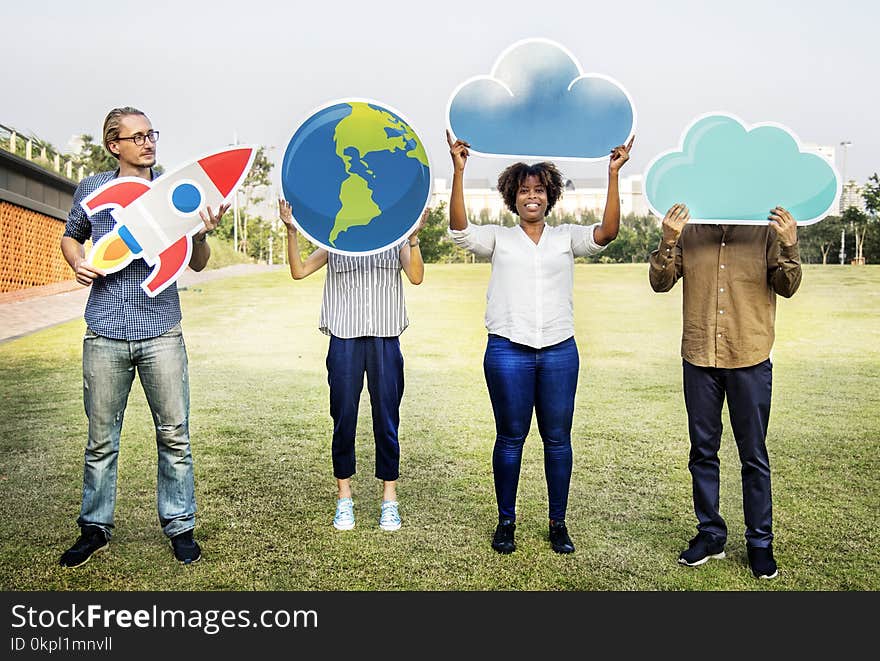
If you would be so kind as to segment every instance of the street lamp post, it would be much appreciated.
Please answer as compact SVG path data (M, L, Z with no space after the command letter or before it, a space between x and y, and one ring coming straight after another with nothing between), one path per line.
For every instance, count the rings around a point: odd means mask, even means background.
M843 156L842 179L842 190L840 204L840 214L846 209L846 197L847 181L846 177L847 161L847 148L852 145L852 141L841 141L839 146L843 147Z
M846 175L847 153L847 149L853 142L846 140L840 142L840 146L843 147L842 189L841 190L841 197L839 205L839 213L842 215L846 207L846 194L847 186ZM839 257L840 259L840 264L843 265L845 260L845 228L842 228L841 233L841 244Z

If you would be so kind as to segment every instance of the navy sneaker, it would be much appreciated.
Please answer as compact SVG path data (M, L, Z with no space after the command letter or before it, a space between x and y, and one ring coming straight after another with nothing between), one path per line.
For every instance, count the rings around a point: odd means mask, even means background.
M691 567L702 565L710 559L721 559L725 558L724 543L716 537L708 533L701 532L690 541L688 549L684 550L679 557L679 563Z
M105 532L100 527L88 525L81 528L81 535L71 548L66 551L59 560L59 564L64 567L71 568L80 566L86 563L94 553L107 549L109 544Z
M192 528L171 538L171 542L176 559L182 563L187 565L199 561L201 557L201 550L198 544L193 538Z
M549 528L549 539L554 552L564 554L575 552L575 547L569 535L564 521L551 521Z
M747 551L749 564L753 574L756 578L763 579L772 579L778 576L778 571L777 564L774 558L772 548L772 543L765 548L748 546Z
M508 554L513 552L516 548L514 539L515 525L514 521L510 519L501 519L495 531L492 542L492 548L500 554Z

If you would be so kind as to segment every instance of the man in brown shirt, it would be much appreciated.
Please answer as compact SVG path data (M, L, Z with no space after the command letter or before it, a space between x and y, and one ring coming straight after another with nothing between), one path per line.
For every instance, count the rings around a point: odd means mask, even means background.
M684 392L691 446L689 460L698 533L678 559L683 564L696 567L711 558L723 558L728 529L719 512L719 451L722 431L721 412L725 396L742 465L743 502L750 567L757 578L774 578L778 573L772 550L772 508L769 460L765 442L771 402L772 370L770 355L774 339L776 293L787 298L796 293L801 280L796 221L780 206L770 211L768 226L699 224L687 225L690 216L686 206L678 203L668 210L662 224L663 236L659 247L651 254L649 276L654 292L668 292L680 277L684 279L682 345Z

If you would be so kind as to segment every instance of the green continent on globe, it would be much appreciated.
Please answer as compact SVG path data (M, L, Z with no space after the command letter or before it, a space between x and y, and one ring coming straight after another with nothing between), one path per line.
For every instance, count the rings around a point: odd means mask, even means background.
M428 168L427 155L421 142L409 126L386 111L371 107L368 103L354 102L348 104L352 110L351 114L341 120L337 125L334 132L335 152L343 162L348 177L341 183L339 198L342 205L336 217L328 240L333 246L339 234L352 227L367 225L383 212L373 199L369 182L351 169L352 157L344 152L352 147L356 151L360 162L370 171L366 159L369 153L383 151L405 151L408 158L415 158ZM389 136L386 127L403 134Z

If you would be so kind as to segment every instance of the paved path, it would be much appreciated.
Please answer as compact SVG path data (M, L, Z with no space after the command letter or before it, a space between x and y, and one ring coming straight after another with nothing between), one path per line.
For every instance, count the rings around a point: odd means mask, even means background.
M88 289L73 282L35 288L0 295L0 343L58 324L63 323L82 316L88 296ZM217 269L212 269L199 272L185 271L178 280L178 287L182 288L217 279L242 275L247 275L285 268L283 265L241 264Z

